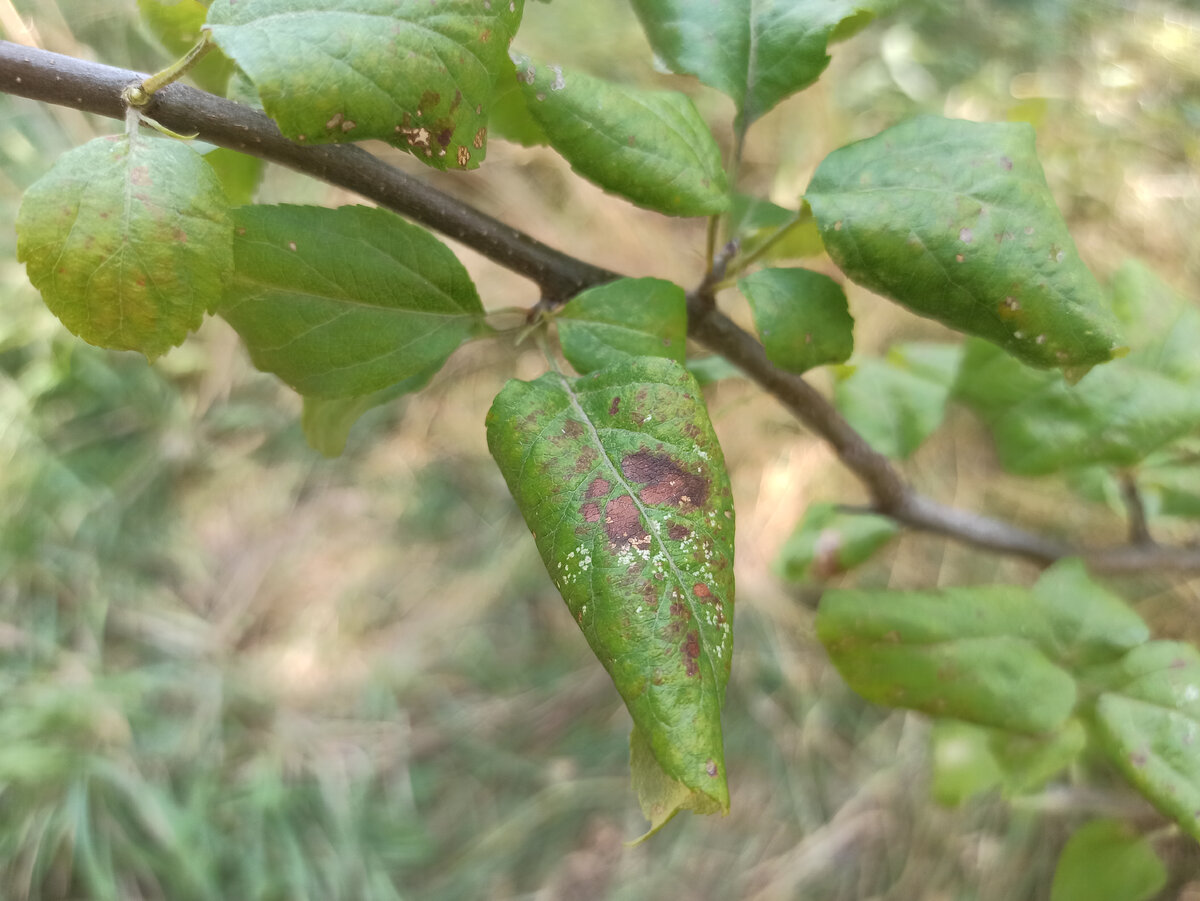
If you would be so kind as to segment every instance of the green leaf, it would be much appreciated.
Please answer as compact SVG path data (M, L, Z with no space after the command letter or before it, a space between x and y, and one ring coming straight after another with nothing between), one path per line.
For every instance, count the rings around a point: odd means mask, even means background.
M482 304L466 271L448 248L427 232L384 210L357 206L334 208L286 206L247 206L236 211L235 274L220 311L244 340L258 369L276 374L303 395L330 397L362 396L438 368L462 342L484 330Z
M960 331L986 338L1033 366L1063 368L1076 376L1113 357L1117 342L1100 287L1080 257L1051 196L1035 152L1033 130L1024 124L985 124L926 116L902 123L874 137L836 150L820 164L806 193L830 255L850 278L870 289Z
M835 403L844 416L874 449L887 456L899 459L907 459L941 424L962 353L959 345L925 343L912 343L894 346L884 359L862 358L838 378L835 388Z
M1033 598L1040 604L1054 638L1055 658L1076 668L1112 660L1149 640L1150 632L1144 621L1119 597L1092 581L1082 560L1071 558L1059 561L1045 571L1032 589Z
M211 149L201 151L205 159L216 173L224 188L231 206L242 206L251 202L257 190L266 165L262 159L225 148L212 146Z
M504 70L508 46L520 23L524 0L443 0L433 3L380 0L212 0L207 20L214 40L254 82L266 110L287 137L309 144L380 139L409 151L421 161L438 168L476 168L485 155L487 114L496 84Z
M956 806L971 797L997 787L1001 788L1004 796L1011 797L1036 791L1071 763L1086 748L1087 734L1081 720L1071 719L1061 728L1047 735L1028 736L952 720L936 722L931 733L933 756L933 795L938 802L950 806Z
M823 596L817 621L818 635L840 673L854 690L872 702L917 710L1017 732L1044 733L1063 725L1076 703L1076 685L1071 675L1051 662L1042 648L1050 639L1050 630L1029 593L1011 586L986 586L933 592L829 591Z
M1114 820L1093 820L1076 831L1066 845L1059 859L1051 890L1051 901L1147 901L1158 894L1167 883L1167 873L1164 864L1148 841L1137 834L1128 824Z
M687 319L686 295L682 288L670 282L653 278L627 278L587 290L570 301L556 318L563 354L579 374L586 373L639 356L662 356L683 364L685 358Z
M488 445L533 534L542 559L594 653L612 677L652 755L667 777L724 811L729 803L719 718L731 662L733 599L733 509L723 458L694 379L676 362L662 358L639 358L573 379L551 372L532 382L509 380L488 415ZM662 794L656 790L642 800L657 809Z
M1174 819L1190 835L1200 841L1200 652L1190 644L1156 641L1139 646L1126 655L1106 680L1114 690L1099 696L1094 713L1102 746L1133 786L1166 815Z
M523 57L516 60L517 72L529 111L548 136L550 143L570 164L577 173L607 190L642 206L676 217L717 214L728 207L727 183L718 148L708 128L689 98L678 92L651 91L620 85L552 65L539 65Z
M755 257L762 262L813 257L824 251L817 225L809 207L805 205L800 213L761 199L738 193L733 193L729 217L733 235L739 242L743 255L761 254ZM768 250L759 250L766 242L771 242Z
M232 225L226 196L210 165L182 142L137 134L132 141L126 135L97 138L62 155L47 174L27 191L17 216L17 259L26 263L29 279L41 291L46 304L70 331L92 344L112 349L141 351L151 360L182 341L216 304L232 266Z
M689 357L685 364L687 369L695 378L699 385L704 386L723 380L733 378L745 378L744 372L724 357L716 354L702 357Z
M522 84L518 79L515 64L510 58L501 73L491 107L488 124L490 134L526 147L548 145L550 140L541 126L533 116L526 102Z
M198 0L137 0L140 16L160 43L174 56L183 57L197 43L208 12L208 5ZM204 90L223 95L235 67L225 55L214 48L188 72L188 77Z
M340 456L345 448L351 429L362 416L370 410L390 402L406 394L417 392L425 388L441 366L439 362L428 370L409 377L393 385L365 395L345 397L304 397L301 424L307 443L316 451L326 457L333 458Z
M860 565L900 533L895 520L877 514L842 512L834 503L811 504L780 552L776 567L784 579L795 582L812 580L822 581Z
M636 841L642 841L654 834L680 811L691 810L700 815L705 815L720 812L721 806L708 795L696 791L668 776L655 759L650 744L636 725L632 729L630 738L631 754L630 758L631 782L644 816L650 823L649 830Z
M1180 379L1152 368L1147 354L1136 351L1089 374L1088 378L1072 387L1061 375L1027 368L993 346L979 341L969 341L954 393L982 419L991 432L1002 468L1019 475L1040 475L1097 464L1120 467L1133 467L1152 453L1200 428L1200 378Z
M737 285L748 301L768 358L779 367L793 372L802 373L817 366L846 361L853 350L853 323L845 294L840 285L827 276L802 268L770 268L757 271L739 280Z
M746 127L786 97L814 83L829 63L827 46L841 22L864 14L868 16L890 4L873 0L801 0L797 2L759 2L755 0L634 0L633 4L656 54L676 73L695 75L700 81L729 95L737 105L740 127Z

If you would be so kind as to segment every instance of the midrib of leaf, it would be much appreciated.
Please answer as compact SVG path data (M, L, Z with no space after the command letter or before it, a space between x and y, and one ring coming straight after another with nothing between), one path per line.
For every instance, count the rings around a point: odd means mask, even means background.
M635 489L625 478L623 473L610 457L596 427L583 408L568 379L560 373L556 373L575 413L581 417L602 459L618 485L628 493L640 515L647 524L647 531L667 562L680 590L680 595L684 600L691 615L698 623L702 621L687 586L687 581L677 567L673 556L663 542L660 533L654 528L656 521L642 503ZM716 680L718 671L713 662L704 630L698 628L696 632L710 673Z
M743 122L740 127L743 132L748 129L747 118L750 99L753 94L754 83L757 76L757 35L755 27L757 12L757 0L750 0L747 20L748 28L747 63L745 85L743 93L740 112Z

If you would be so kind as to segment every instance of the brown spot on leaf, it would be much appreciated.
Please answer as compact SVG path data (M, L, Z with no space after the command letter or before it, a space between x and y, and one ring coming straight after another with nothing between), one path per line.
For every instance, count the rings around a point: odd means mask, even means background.
M611 485L609 481L601 477L596 477L589 485L586 494L586 498L591 498L602 497L608 494L611 489Z
M703 600L712 597L711 593L706 585L702 583L696 583L693 587L693 592L694 596Z
M479 39L480 43L486 43L490 40L491 34L491 29L484 29L481 33Z
M474 136L473 141L473 146L477 149L482 149L486 140L487 128L485 127L481 127Z
M576 473L583 473L590 470L598 457L598 452L592 446L586 446L580 453L576 461L574 469Z
M646 581L643 585L643 595L645 603L652 607L657 607L658 603L658 596L659 588L651 581Z
M601 511L599 505L594 502L588 502L581 506L580 511L587 522L599 522L601 518Z
M466 167L470 160L471 159L470 152L465 146L460 146L457 155L457 162L460 167Z
M620 401L620 397L613 397L609 410L609 415L616 415L619 409Z
M584 427L579 421L572 419L568 419L564 425L562 431L563 434L570 438L575 438L581 436L584 432Z
M692 532L686 527L677 523L671 526L668 531L668 536L671 540L678 541L684 541Z
M630 481L647 485L638 493L643 502L656 505L665 504L680 506L691 503L701 507L708 498L708 484L700 475L685 471L667 455L653 453L647 450L640 450L624 457L621 464L623 473Z
M622 494L608 502L605 512L605 530L611 544L618 549L648 541L649 537L642 527L639 513L632 497L627 494Z
M683 646L683 652L686 674L691 677L697 676L699 671L698 662L700 652L698 632L693 630L688 633Z
M453 135L453 129L449 127L444 128L437 134L436 139L439 145L444 148L448 146Z
M706 764L706 772L711 777L717 777L719 770L714 760L709 759Z
M130 172L130 180L134 185L141 186L153 185L148 166L143 165L133 167Z

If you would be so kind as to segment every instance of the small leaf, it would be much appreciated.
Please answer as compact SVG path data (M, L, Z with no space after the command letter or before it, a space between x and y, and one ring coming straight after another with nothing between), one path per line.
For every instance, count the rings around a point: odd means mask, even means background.
M858 361L835 385L835 401L838 408L854 428L880 453L899 459L906 459L941 425L963 350L957 345L926 343L911 343L893 347L884 359L865 358Z
M691 810L700 815L705 815L720 812L721 806L709 796L694 790L667 775L658 763L647 740L635 724L630 735L631 756L630 763L632 785L644 816L651 823L648 831L633 843L638 843L650 837L682 810Z
M1113 357L1117 342L1099 285L1080 258L1050 193L1035 152L1033 129L1020 124L986 124L926 117L904 122L874 137L836 150L820 164L806 194L831 257L856 282L952 328L990 340L1030 365L1070 370L1077 375Z
M630 279L620 280L585 291L570 301L556 318L563 354L577 371L583 374L639 356L662 356L683 364L686 350L687 311L685 291L673 283L655 278Z
M841 512L835 504L817 503L809 506L800 522L781 550L777 563L781 576L788 581L801 582L811 579L822 581L860 565L899 534L899 527L894 520L877 514Z
M1105 679L1113 690L1100 696L1094 713L1102 746L1128 780L1164 814L1174 819L1190 835L1200 841L1200 652L1189 644L1155 641L1134 648Z
M1090 579L1084 562L1076 557L1057 562L1045 571L1032 589L1033 596L1040 603L1056 641L1056 659L1076 667L1095 664L1114 659L1148 640L1151 634L1145 623L1123 600Z
M823 253L824 249L816 222L806 205L801 214L762 199L735 193L732 198L729 216L732 231L741 246L741 252L747 255L759 253L758 248L768 241L772 242L770 247L755 258L763 262L812 257ZM781 238L778 234L781 229L786 230Z
M814 83L830 62L826 47L841 22L856 17L858 26L891 3L878 0L824 0L820 2L758 2L751 0L636 0L633 4L656 54L676 73L696 75L700 81L729 95L737 104L739 120L744 128L791 94Z
M526 147L548 145L550 141L544 130L529 110L522 85L518 80L515 65L511 59L507 59L496 88L489 116L488 126L490 134Z
M673 216L700 216L719 213L728 207L727 184L718 148L708 128L689 98L677 92L650 91L616 84L551 65L540 65L521 57L515 61L529 111L544 130L550 142L581 176L634 203Z
M251 206L236 210L235 274L220 311L244 340L258 369L276 374L303 395L326 397L362 396L440 367L459 344L483 330L483 308L468 274L449 249L429 233L384 210L355 206L333 209L297 206Z
M991 431L1002 468L1019 475L1040 475L1097 464L1118 467L1133 467L1152 453L1193 432L1200 424L1200 378L1179 379L1148 367L1147 356L1138 350L1091 373L1087 379L1072 387L1061 375L1030 369L985 342L969 341L954 393L979 416Z
M214 40L253 81L266 110L287 137L309 144L380 139L412 152L419 160L437 168L476 168L485 155L487 117L496 84L504 70L508 46L520 23L524 0L442 0L438 3L396 2L392 0L212 0L207 20Z
M138 350L152 360L180 342L200 324L206 311L215 306L232 266L232 225L226 196L211 167L193 150L181 142L137 134L132 141L126 135L98 138L63 154L46 175L27 191L17 217L18 259L26 263L29 279L40 290L47 305L69 330L89 343L117 350Z
M724 812L729 803L719 717L731 664L733 599L733 509L722 455L694 380L681 365L663 358L638 358L574 379L551 372L532 382L511 380L496 398L488 417L488 445L533 534L542 559L594 653L610 674L650 752L665 775ZM642 799L661 794L645 787Z
M778 366L789 371L801 373L820 365L844 362L853 350L853 319L850 314L845 294L840 285L825 275L801 268L767 268L738 280L738 287L749 302L768 358Z
M686 362L686 368L694 377L699 385L706 386L729 378L745 378L744 372L724 357L716 354L696 358L690 356Z
M197 146L222 183L231 206L241 206L251 203L261 180L265 165L262 159L225 148L212 146L210 150L202 150Z
M182 58L197 43L208 12L208 4L195 0L137 0L141 18L170 54ZM223 96L235 66L215 47L188 72L188 77L204 90Z
M370 410L390 402L404 395L422 390L441 367L441 362L428 370L409 377L393 385L369 394L346 397L304 397L301 423L308 445L325 457L334 458L340 456L345 448L351 429L362 416Z
M872 702L917 710L1017 732L1044 733L1062 726L1076 703L1074 678L1051 662L1041 648L1050 641L1050 631L1028 591L1008 586L988 586L935 592L829 591L823 596L817 621L818 635L840 673L854 690Z
M1128 824L1114 820L1093 820L1076 831L1066 845L1058 862L1051 890L1050 901L1147 901L1158 894L1167 883L1167 873L1164 864L1148 841L1134 832Z

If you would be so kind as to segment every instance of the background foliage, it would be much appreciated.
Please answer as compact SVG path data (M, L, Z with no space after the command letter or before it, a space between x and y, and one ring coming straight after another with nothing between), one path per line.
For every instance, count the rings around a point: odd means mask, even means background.
M1117 779L1085 794L1063 787L1010 805L993 792L953 810L933 805L927 722L867 705L842 685L815 639L812 587L781 587L770 567L808 503L856 496L837 463L770 400L736 378L709 388L710 409L731 469L738 510L738 645L724 718L733 807L728 819L681 818L646 847L622 847L642 826L625 784L628 718L560 603L487 452L480 420L507 371L529 378L541 370L533 351L468 347L420 395L372 412L336 462L305 449L296 399L247 365L230 330L211 320L196 340L149 368L140 358L100 352L64 334L23 279L8 235L0 235L0 494L6 513L0 524L0 895L16 898L468 898L1047 898L1057 854L1076 825L1096 811L1141 817L1146 809ZM749 187L791 205L826 152L916 112L1035 123L1047 177L1085 259L1104 277L1127 255L1143 259L1187 297L1199 297L1200 24L1178 4L920 0L841 46L821 83L758 121L743 164ZM639 211L577 180L553 153L492 142L483 170L435 177L435 183L582 257L689 284L698 270L703 226ZM918 449L908 467L915 483L1033 522L1119 536L1123 528L1110 487L1098 481L1089 505L1054 484L1001 477L975 421L952 412L949 429ZM518 47L543 59L569 46L580 70L662 85L633 12L624 1L529 4ZM0 9L9 36L19 13L47 48L149 70L171 58L125 3L43 0ZM11 221L22 189L43 173L48 159L110 127L72 112L0 98L0 188ZM902 587L1033 579L1029 568L921 538L903 538L843 585ZM1121 586L1161 637L1200 641L1200 585L1147 576ZM946 335L851 288L860 351ZM466 251L461 255L492 306L532 303L529 286ZM265 201L351 203L332 189L271 169L258 195ZM1157 845L1171 866L1163 897L1179 897L1200 866L1194 844L1164 834ZM729 120L730 101L697 86L694 101L709 121ZM419 164L395 152L393 162L414 172Z

